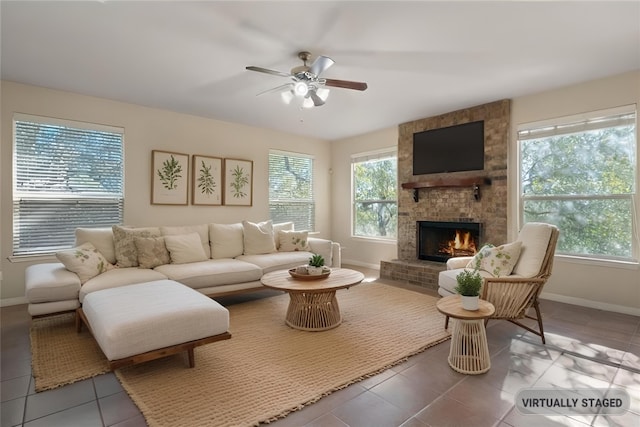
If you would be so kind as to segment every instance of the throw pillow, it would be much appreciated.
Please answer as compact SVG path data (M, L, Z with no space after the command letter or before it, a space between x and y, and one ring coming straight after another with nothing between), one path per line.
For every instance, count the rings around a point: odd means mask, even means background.
M171 261L170 255L165 244L164 237L135 237L134 240L137 252L139 267L150 269L160 265L169 264Z
M179 235L170 235L164 236L165 244L170 254L171 262L175 264L179 264L204 261L208 259L202 246L200 237L198 233L189 233L191 234Z
M130 228L114 225L112 228L114 236L115 254L118 267L138 267L138 257L134 239L137 237L161 237L160 229L156 227L134 228Z
M288 231L280 230L278 233L279 251L289 252L292 251L309 251L310 249L308 241L308 231Z
M243 221L243 230L244 252L245 255L251 255L271 253L276 251L274 238L272 221L268 220L260 223L252 223L248 221Z
M233 258L243 254L243 227L241 223L225 224L210 223L209 226L209 237L211 249L211 256L213 259L228 258Z
M201 225L183 226L161 226L160 229L162 236L171 235L182 235L194 233L194 232L199 234L206 257L209 258L211 254L210 253L209 230L208 224L199 224Z
M90 279L115 267L90 243L85 243L77 247L70 249L57 252L56 257L67 269L77 274L82 284Z
M279 250L279 231L283 230L284 231L293 231L294 229L294 223L292 222L285 222L281 223L273 224L273 230L276 249L277 250Z
M505 244L495 247L489 244L482 247L472 260L467 264L467 268L477 268L489 272L495 277L507 276L511 274L518 260L521 250L522 242L518 241L509 244Z

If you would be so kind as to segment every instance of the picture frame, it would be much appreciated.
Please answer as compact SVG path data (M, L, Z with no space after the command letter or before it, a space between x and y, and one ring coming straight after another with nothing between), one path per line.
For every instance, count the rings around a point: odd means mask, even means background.
M253 161L240 159L224 158L224 189L223 204L231 206L252 206L253 172Z
M152 150L151 187L151 204L158 205L188 205L189 169L189 154L157 150Z
M224 183L223 185L223 158L194 154L192 157L192 181L191 185L192 201L192 205L208 205L213 206L222 204Z

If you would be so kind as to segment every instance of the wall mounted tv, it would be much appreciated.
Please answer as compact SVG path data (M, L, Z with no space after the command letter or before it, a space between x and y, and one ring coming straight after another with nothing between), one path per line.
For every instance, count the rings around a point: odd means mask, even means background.
M484 170L484 121L477 121L458 125L419 132L413 134L413 175L417 175L450 172Z

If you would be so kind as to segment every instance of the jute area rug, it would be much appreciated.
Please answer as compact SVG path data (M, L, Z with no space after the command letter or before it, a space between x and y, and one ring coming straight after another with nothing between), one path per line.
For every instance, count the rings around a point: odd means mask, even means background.
M336 293L344 321L336 328L321 332L308 332L295 330L285 325L284 318L289 298L286 294L229 306L231 339L195 348L195 368L188 369L185 355L177 355L118 370L116 374L122 385L141 411L150 426L251 426L278 419L341 388L380 372L450 337L444 329L444 318L434 306L438 298L379 283L364 283ZM71 314L33 320L31 334L33 358L33 371L37 390L52 388L103 373L107 371L104 357L88 332L76 333Z

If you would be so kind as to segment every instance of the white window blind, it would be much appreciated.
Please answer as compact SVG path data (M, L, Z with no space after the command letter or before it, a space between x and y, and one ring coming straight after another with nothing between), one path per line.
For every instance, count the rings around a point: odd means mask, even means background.
M123 216L124 185L123 176L123 129L119 128L16 114L14 118L14 172L13 195L13 254L17 256L50 253L73 246L75 239L74 228L108 226L121 223Z
M303 154L271 151L269 155L269 198L270 216L274 223L293 221L295 229L313 231L315 227L315 203L313 191L313 157Z

